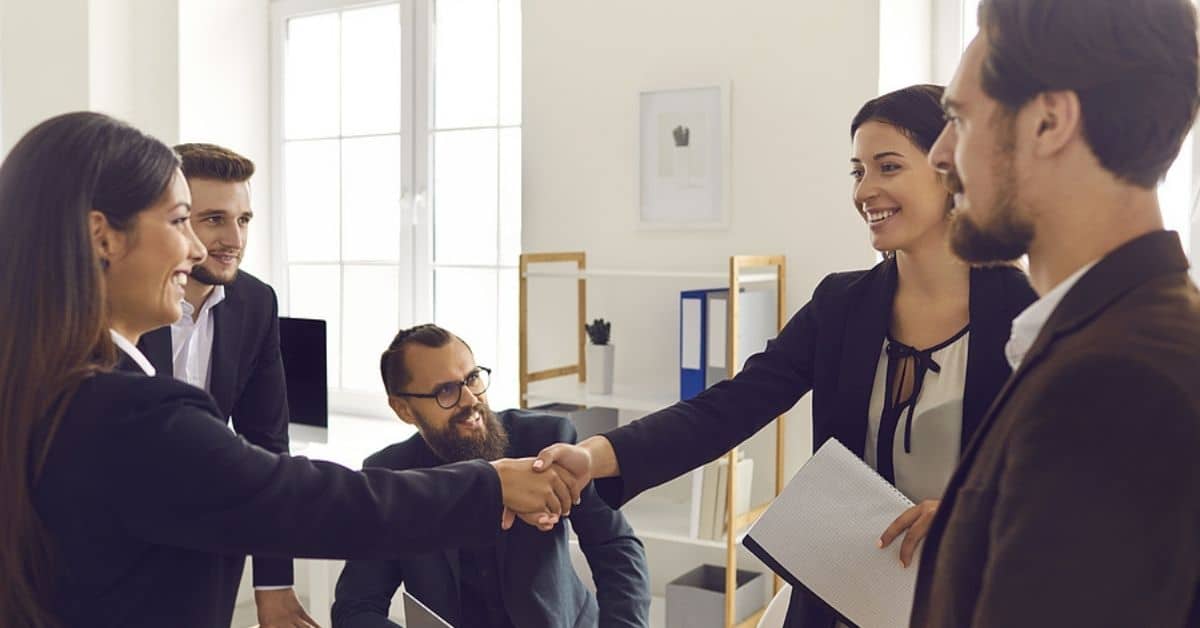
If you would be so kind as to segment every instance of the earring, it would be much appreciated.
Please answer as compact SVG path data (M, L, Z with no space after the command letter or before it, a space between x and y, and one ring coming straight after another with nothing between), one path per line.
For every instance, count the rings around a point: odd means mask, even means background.
M100 258L100 265L102 270L108 270L110 263L106 258Z

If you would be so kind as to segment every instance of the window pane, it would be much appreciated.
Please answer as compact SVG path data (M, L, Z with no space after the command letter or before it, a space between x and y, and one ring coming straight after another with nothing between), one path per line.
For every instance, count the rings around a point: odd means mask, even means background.
M441 129L493 125L497 123L498 91L497 48L498 44L497 5L496 0L440 0L436 2L435 47L435 127Z
M294 317L321 319L327 321L327 352L328 384L331 389L339 388L340 324L341 291L340 278L340 268L336 265L290 265L288 269L289 275L289 302L288 315Z
M393 266L360 266L346 265L345 270L343 359L343 389L384 393L379 373L379 360L382 353L388 346L399 328L399 269Z
M522 208L521 128L507 128L500 131L499 204L499 218L500 264L513 265L518 264L521 247Z
M497 328L496 311L497 271L488 269L436 269L435 274L435 322L463 339L472 349L478 365L495 367L497 363ZM503 376L497 371L496 376Z
M284 94L284 136L288 139L335 136L338 132L338 13L288 19L285 59Z
M399 4L386 5L348 11L342 13L342 85L341 106L343 135L399 132L401 121L401 34Z
M343 259L349 261L395 261L399 259L401 246L400 241L401 152L400 135L343 139L342 150L342 193Z
M521 95L522 91L522 21L520 0L499 0L499 42L500 66L499 70L500 106L500 125L521 125L522 105Z
M492 366L494 370L489 398L489 402L496 408L519 407L519 392L518 367L519 356L518 339L518 272L514 269L500 269L499 274L499 286L497 319L498 325L498 345L497 360Z
M497 214L498 210L497 169L497 133L495 129L442 132L435 134L434 195L434 244L435 258L438 263L473 264L495 264L497 260Z
M1164 181L1158 186L1158 197L1164 220L1164 228L1178 232L1184 245L1185 251L1189 250L1193 204L1192 191L1192 179L1193 163L1192 148L1193 134L1188 134L1178 155L1168 171Z
M287 233L287 255L289 261L337 261L339 256L339 163L338 140L285 142L284 184Z

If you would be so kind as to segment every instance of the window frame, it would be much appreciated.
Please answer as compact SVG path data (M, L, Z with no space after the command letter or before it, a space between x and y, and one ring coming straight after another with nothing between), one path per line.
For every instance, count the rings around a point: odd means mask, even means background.
M401 201L400 205L401 247L399 259L395 261L347 262L340 252L337 261L311 264L337 267L344 288L346 266L379 266L399 268L400 318L416 321L431 319L433 306L432 225L428 200L431 184L431 154L427 121L433 106L429 67L432 24L427 0L275 0L270 7L270 121L271 161L274 175L271 179L271 201L278 213L272 224L272 283L278 295L282 313L290 310L290 266L309 264L289 262L284 177L286 169L284 124L286 112L285 93L287 22L292 18L393 4L399 4L401 24ZM339 387L329 389L330 412L386 418L392 414L378 394L343 388L340 380L344 372L343 357L339 356ZM340 316L338 328L329 330L330 334L341 334L344 317ZM339 308L344 312L346 294L340 293ZM339 127L338 140L344 139ZM339 339L338 350L344 345Z

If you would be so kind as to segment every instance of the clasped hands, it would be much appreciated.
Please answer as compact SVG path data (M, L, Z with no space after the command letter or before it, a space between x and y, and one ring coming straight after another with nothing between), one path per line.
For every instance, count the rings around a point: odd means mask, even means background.
M506 530L512 527L516 517L544 532L553 528L561 518L569 515L572 506L578 504L584 489L592 479L591 456L583 447L567 444L555 444L544 449L537 458L501 459L491 462L500 477L504 510L500 527Z

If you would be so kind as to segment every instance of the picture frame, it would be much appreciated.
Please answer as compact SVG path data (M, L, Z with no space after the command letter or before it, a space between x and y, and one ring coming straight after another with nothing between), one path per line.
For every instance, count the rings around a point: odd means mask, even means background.
M730 88L728 81L684 87L639 91L638 194L637 223L640 229L702 230L727 228L730 220L729 96Z

